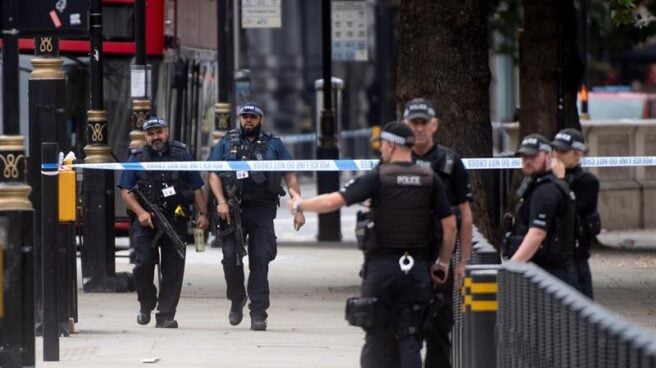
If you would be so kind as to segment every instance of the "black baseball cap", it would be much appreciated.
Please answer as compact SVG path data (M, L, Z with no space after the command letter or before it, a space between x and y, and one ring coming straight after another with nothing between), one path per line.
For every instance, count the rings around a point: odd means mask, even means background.
M238 115L247 114L252 114L261 117L265 114L263 109L258 103L254 102L246 102L245 104L241 105Z
M421 98L417 98L410 101L406 103L405 108L403 115L403 120L411 120L416 118L420 118L425 120L429 120L436 116L435 111L431 104L428 100Z
M516 153L518 155L524 155L533 156L537 154L541 151L547 152L551 152L552 148L550 142L547 138L540 134L529 134L523 138L519 148Z
M381 132L379 137L376 138L379 140L385 140L399 145L403 145L408 147L412 147L415 141L413 132L409 126L403 123L395 121L393 121L386 124L383 128Z
M153 117L144 122L142 128L143 132L151 128L158 127L166 128L167 124L165 120L161 118Z
M575 150L583 152L587 152L588 148L585 144L584 138L582 134L579 130L572 128L568 128L559 131L556 135L551 143L554 148L565 151L571 150Z

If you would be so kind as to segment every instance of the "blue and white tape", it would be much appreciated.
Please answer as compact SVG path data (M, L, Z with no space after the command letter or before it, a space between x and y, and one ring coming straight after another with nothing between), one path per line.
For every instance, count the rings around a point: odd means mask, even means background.
M183 161L149 162L101 163L77 164L66 166L75 169L128 170L137 171L280 171L285 172L289 171L302 172L327 171L367 171L378 165L379 160L273 160L251 161ZM591 168L608 167L635 167L656 166L656 156L610 156L608 157L587 157L583 159L582 166ZM511 158L467 158L461 159L468 170L504 169L514 169L521 168L521 158L509 157ZM54 163L46 163L42 165L42 170L55 170L61 166Z

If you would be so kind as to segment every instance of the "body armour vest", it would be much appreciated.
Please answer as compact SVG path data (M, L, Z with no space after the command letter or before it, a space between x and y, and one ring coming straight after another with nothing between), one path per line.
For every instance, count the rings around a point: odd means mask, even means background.
M189 185L182 179L177 171L137 171L137 182L145 182L151 189L149 193L145 193L151 202L158 205L164 210L167 215L171 215L177 205L189 206L193 201L193 191ZM170 156L172 161L183 161L186 151L186 145L178 141L170 141L169 146ZM145 162L152 161L152 155L157 154L147 145L142 148L132 151L140 162ZM174 187L175 191L175 195L168 197L163 197L161 190L165 187Z
M575 246L576 208L574 195L565 181L558 179L551 174L547 174L528 184L521 194L521 198L518 204L517 214L515 228L513 233L522 237L528 232L528 228L525 217L528 216L528 209L524 207L530 203L531 197L538 186L554 183L563 197L563 201L559 207L555 218L550 228L547 232L547 236L543 243L533 257L531 261L539 265L560 263L573 257Z
M241 201L247 203L278 203L279 196L284 194L281 185L282 174L279 172L263 172L251 171L248 178L237 181L239 185L239 190L241 194ZM227 160L235 161L238 160L258 160L277 159L274 157L266 157L266 153L271 135L261 132L257 138L250 144L243 141L240 136L240 132L237 128L227 132L230 144Z
M416 156L416 161L419 166L432 168L439 176L444 186L448 202L453 206L456 206L455 199L451 185L451 178L457 155L452 149L441 145L435 145L435 148L427 155L420 158Z
M379 167L379 174L380 184L378 204L373 208L373 217L376 236L369 240L376 243L368 245L368 249L429 250L434 237L434 215L431 208L434 174L432 170L415 165L411 166L405 166L394 164L384 164Z

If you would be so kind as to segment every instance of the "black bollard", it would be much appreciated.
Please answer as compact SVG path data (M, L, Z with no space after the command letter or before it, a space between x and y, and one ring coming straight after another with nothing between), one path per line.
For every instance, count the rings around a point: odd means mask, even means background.
M27 182L33 189L30 196L34 209L34 256L35 266L36 310L37 331L40 333L42 306L41 296L42 278L40 265L42 256L41 211L41 142L61 142L66 139L66 132L65 93L66 83L65 76L62 69L63 61L58 54L58 37L35 37L35 57L31 61L34 69L30 75L28 88L29 102L29 141Z
M26 257L26 249L31 251L33 218L34 212L31 203L28 198L31 188L25 184L25 171L26 163L23 136L0 136L0 244L3 252L4 286L0 292L3 296L5 306L2 321L2 345L0 349L0 367L18 367L34 365L34 308L33 299L34 289L32 277L25 278L33 269L30 257Z
M53 175L42 175L41 199L42 203L42 262L43 290L42 294L43 306L43 353L44 361L59 361L59 326L60 314L58 310L58 264L57 233L58 223L57 219L58 201L58 177ZM58 162L58 144L45 141L42 145L42 158L45 163Z

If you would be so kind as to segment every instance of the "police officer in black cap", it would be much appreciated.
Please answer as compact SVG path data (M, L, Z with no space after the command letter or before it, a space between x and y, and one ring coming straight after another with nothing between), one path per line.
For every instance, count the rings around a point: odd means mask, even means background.
M176 249L175 243L165 235L159 234L159 240L154 240L158 233L154 225L153 214L147 211L131 190L137 185L153 204L158 206L181 239L185 238L188 221L193 217L189 210L190 205L194 203L197 211L195 221L197 228L205 229L208 225L207 206L202 188L204 184L198 172L182 171L123 171L118 184L123 199L132 215L132 224L135 264L133 271L135 285L140 305L137 322L142 325L149 324L151 317L151 311L157 307L156 328L178 328L178 322L174 319L183 281L184 269L184 252L180 255L180 249ZM133 150L127 162L166 161L193 161L183 142L169 141L169 132L166 122L159 118L152 118L143 123L146 145L140 149ZM155 265L160 262L162 274L159 295L153 282Z
M575 245L574 233L575 215L575 197L566 182L555 177L551 170L551 142L539 134L528 134L522 141L517 153L521 156L524 178L517 193L520 199L513 218L506 219L508 229L504 240L503 253L514 261L523 262L531 261L572 286L577 288L576 275L573 258Z
M601 231L601 222L597 208L599 189L599 180L592 174L583 170L579 162L588 150L581 132L571 127L558 132L551 143L554 149L554 159L552 166L555 175L566 180L576 196L577 228L575 232L577 243L575 254L575 260L579 289L582 293L592 299L593 297L592 279L588 260L590 256L590 248L595 236Z
M425 367L449 367L451 348L450 335L453 324L453 292L454 282L460 289L464 277L465 267L471 257L471 244L473 228L473 219L470 204L473 200L467 172L461 158L453 149L434 143L434 136L438 129L439 122L434 109L428 100L421 98L410 100L406 105L403 116L404 122L411 127L415 138L415 143L413 147L413 158L418 165L430 168L438 174L444 185L447 198L458 221L458 245L460 249L460 258L455 267L450 273L446 283L435 290L427 316L424 334L427 348L426 352Z
M294 191L288 205L291 212L308 211L323 213L334 211L345 206L371 199L371 223L364 243L365 261L362 288L362 298L358 305L366 305L371 307L367 314L372 317L358 325L366 330L365 344L361 356L361 366L374 368L397 366L392 357L399 358L400 368L421 367L421 340L419 336L425 310L431 294L431 283L437 285L445 282L454 243L456 221L446 197L439 177L430 169L413 164L411 146L415 142L411 129L401 122L393 122L386 125L380 135L382 164L368 173L349 182L340 191L307 199L303 199ZM437 243L435 236L435 227L442 227L443 236L441 248ZM394 332L396 343L390 337L390 331Z
M217 211L222 221L231 222L227 185L236 181L240 205L242 232L242 239L247 239L247 243L250 271L246 290L244 286L244 275L243 264L237 248L242 246L235 243L235 236L224 238L222 248L223 258L222 262L227 286L227 296L231 303L228 322L232 325L238 325L244 316L242 310L249 298L250 302L251 329L258 331L267 330L267 310L270 306L268 277L269 263L276 258L277 248L273 221L276 215L280 195L285 195L280 183L283 178L290 190L300 191L295 172L269 172L239 171L229 173L210 172L209 183L217 202ZM212 150L209 160L217 161L260 160L291 160L291 156L280 139L263 131L264 111L260 105L254 102L247 102L239 108L240 127L229 131ZM294 226L297 231L306 221L301 211L294 216Z

